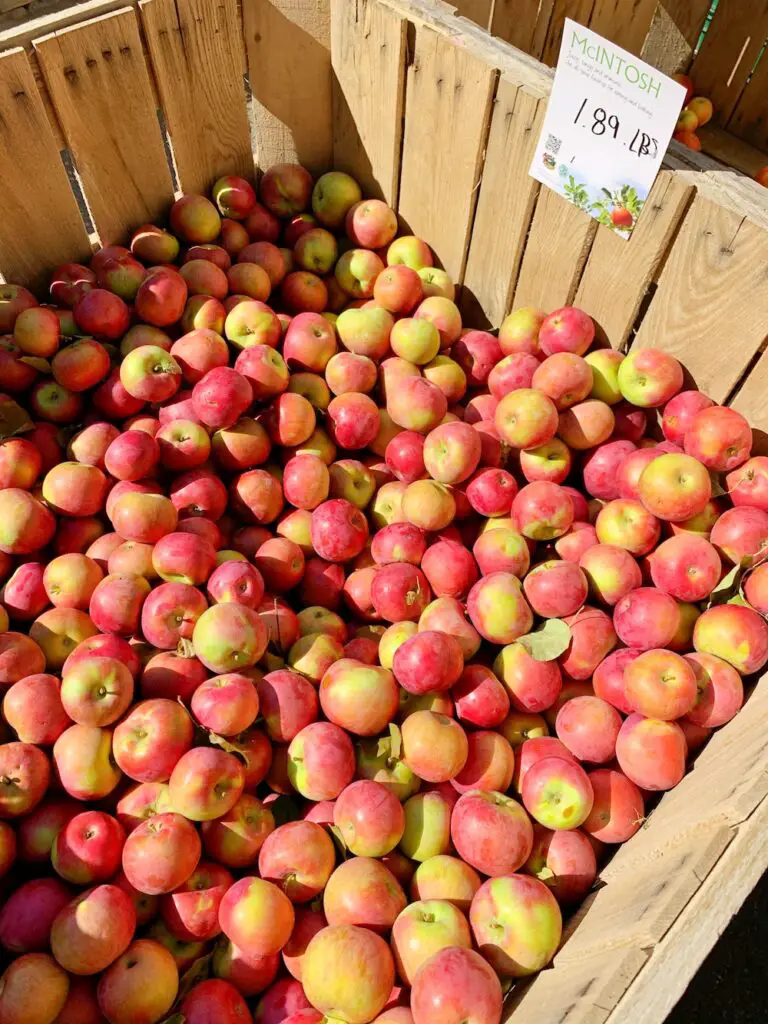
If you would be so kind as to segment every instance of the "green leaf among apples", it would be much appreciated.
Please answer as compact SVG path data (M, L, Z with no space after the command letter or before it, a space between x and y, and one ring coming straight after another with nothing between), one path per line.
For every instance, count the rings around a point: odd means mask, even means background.
M568 625L561 619L548 619L536 630L518 638L516 642L522 645L530 656L537 661L550 661L554 660L566 651L571 641L571 631Z

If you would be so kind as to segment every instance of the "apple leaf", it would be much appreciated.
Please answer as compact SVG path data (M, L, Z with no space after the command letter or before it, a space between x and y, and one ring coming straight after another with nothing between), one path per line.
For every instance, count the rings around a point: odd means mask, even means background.
M44 358L32 356L23 356L18 361L32 367L36 370L44 374L51 375L51 364Z
M390 757L397 759L400 757L402 749L402 736L399 728L395 723L390 723L389 727L390 739Z
M182 976L180 977L177 998L178 1003L198 984L210 978L213 955L212 953L196 959Z
M734 566L711 591L707 605L707 608L730 602L734 598L740 595L742 579L747 568L747 562L751 559L745 558L741 563Z
M561 619L554 618L547 620L535 631L518 638L516 642L522 645L530 656L537 661L550 661L554 660L566 651L571 641L571 631L568 625Z
M8 438L34 429L34 425L28 414L18 403L11 399L3 397L0 403L0 440Z
M211 731L207 731L207 737L209 742L225 751L238 757L247 765L248 759L242 745L237 743Z

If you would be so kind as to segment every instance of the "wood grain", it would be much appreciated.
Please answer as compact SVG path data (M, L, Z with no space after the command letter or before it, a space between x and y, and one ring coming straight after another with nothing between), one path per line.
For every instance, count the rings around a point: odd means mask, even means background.
M512 44L525 52L537 57L540 55L540 47L535 44L542 24L545 32L549 19L549 9L552 0L495 0L491 21L490 30L492 34Z
M697 94L709 97L714 106L716 123L727 124L768 34L768 0L720 0L698 54L692 63L690 74L696 84Z
M764 52L755 70L751 76L737 102L727 125L728 132L749 143L763 151L756 153L763 161L756 169L765 165L768 160L764 152L768 149L768 61Z
M366 194L382 198L392 206L397 204L405 95L406 21L400 14L378 4L363 0L355 6L344 0L332 0L333 126L333 166L351 174L360 182Z
M729 404L743 415L749 422L753 429L753 438L752 453L758 455L768 455L768 403L765 398L768 393L768 352L763 352L740 385L738 390Z
M490 27L491 18L495 4L493 0L452 0L451 6L455 8L456 15L467 19L474 22L482 28L488 30Z
M480 326L498 326L509 309L517 280L526 235L540 185L528 173L544 117L544 102L529 95L517 85L502 77L499 82L493 110L483 175L472 232L461 300L462 312L467 322ZM501 222L505 230L498 230Z
M658 289L642 322L635 343L640 346L661 346L683 362L699 388L706 391L717 401L723 401L729 395L764 339L768 314L768 236L763 228L697 194L660 276Z
M658 4L641 52L641 58L668 74L687 70L712 0L665 0Z
M34 48L65 137L82 180L91 216L102 245L124 240L127 231L163 216L173 196L173 183L165 151L134 9L128 8L62 30L34 41Z
M565 18L570 18L581 24L588 25L595 0L554 0L554 3L546 34L541 50L541 59L545 64L552 65L556 64L562 40Z
M22 284L37 291L47 283L48 273L57 265L66 261L87 259L90 252L88 237L26 56L22 49L17 48L0 55L0 186L3 198L3 216L0 228L0 271L8 282Z
M634 54L640 53L649 30L658 0L596 0L589 22L589 28Z
M598 226L595 220L549 189L543 187L539 193L531 228L526 244L514 297L513 308L532 306L550 311L572 302Z
M478 58L424 26L416 26L414 58L407 75L405 124L399 204L399 214L412 232L429 240L441 263L455 282L461 283L480 178L497 71Z
M330 31L330 1L325 0L242 0L243 24L256 130L256 148L258 165L264 170L276 163L300 162L317 176L330 168L332 161L332 121Z
M668 171L662 171L656 179L637 224L629 240L625 240L608 230L598 230L576 296L576 304L590 314L596 322L600 337L616 348L621 348L629 336L647 290L661 263L693 193L693 188Z
M143 26L170 135L181 189L187 193L206 192L220 175L231 174L252 177L254 166L243 77L245 65L241 22L236 0L141 0L140 7Z

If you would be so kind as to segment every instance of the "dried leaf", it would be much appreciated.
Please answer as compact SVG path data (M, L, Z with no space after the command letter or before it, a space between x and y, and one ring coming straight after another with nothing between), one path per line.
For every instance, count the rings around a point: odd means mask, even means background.
M742 581L749 559L747 558L728 572L711 592L707 606L708 608L729 602L740 594Z
M566 651L571 641L571 631L568 625L561 619L554 618L547 620L535 631L518 638L516 642L522 645L530 656L537 661L553 661Z
M247 766L248 758L243 746L236 741L228 739L211 731L207 731L207 737L210 743L240 758Z
M211 975L211 971L213 954L211 953L197 959L191 965L182 975L179 981L177 1000L179 1002L198 984L208 979Z
M34 429L34 425L27 412L16 402L12 399L4 397L0 403L0 439L5 439Z
M390 723L389 727L390 741L390 758L399 759L402 751L402 736L399 728L395 723Z
M190 658L195 657L195 649L193 643L190 639L181 638L177 644L176 653L180 658Z
M19 362L24 363L44 374L51 374L51 364L44 358L32 356L24 356L19 359Z

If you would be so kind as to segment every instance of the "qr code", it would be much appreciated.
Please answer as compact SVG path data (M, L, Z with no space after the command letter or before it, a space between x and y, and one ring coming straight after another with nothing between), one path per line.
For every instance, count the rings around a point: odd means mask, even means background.
M561 146L562 140L550 134L547 138L545 149L554 155L558 154Z

